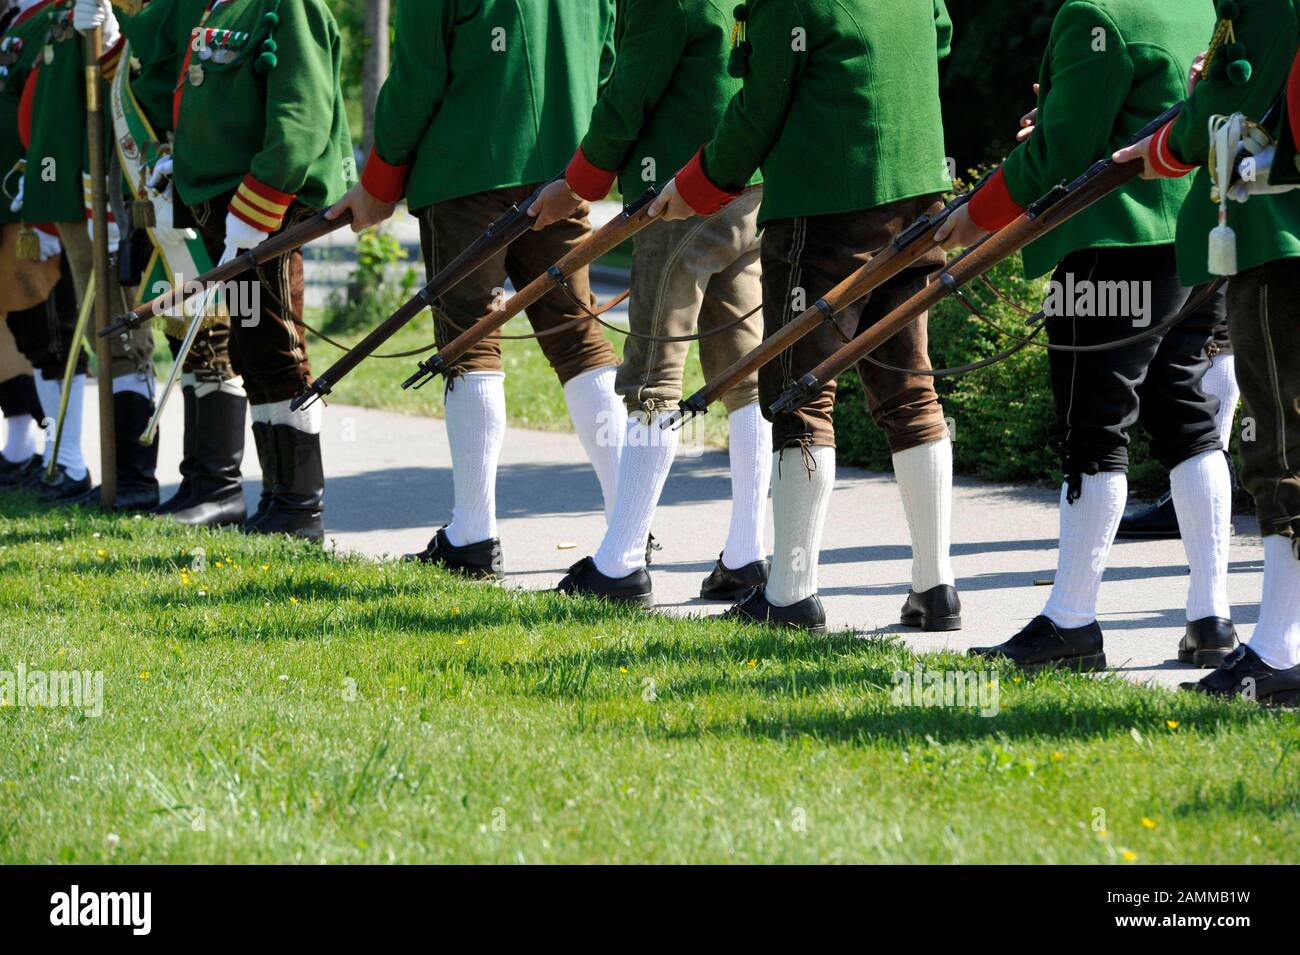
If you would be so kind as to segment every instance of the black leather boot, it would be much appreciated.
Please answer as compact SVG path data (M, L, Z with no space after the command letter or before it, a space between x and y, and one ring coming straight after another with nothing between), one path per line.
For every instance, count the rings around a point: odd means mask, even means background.
M813 634L825 634L827 630L824 607L816 593L792 605L785 607L774 606L768 601L762 588L755 588L751 593L725 613L720 619L735 622L765 624L804 631Z
M771 564L766 560L761 560L750 563L736 569L726 568L720 555L712 571L702 583L700 595L702 599L736 601L747 595L751 590L765 586L768 579Z
M22 462L10 462L0 457L0 489L16 489L33 484L33 477L38 476L42 470L42 457L38 454Z
M937 632L961 630L962 625L960 596L953 585L939 585L921 593L910 592L901 612L900 621L904 626L921 628L926 631Z
M89 471L80 479L72 479L63 465L56 465L53 481L45 481L43 474L35 484L30 486L34 488L40 503L54 505L72 504L85 500L89 503L88 496L92 489L92 484Z
M1178 539L1181 535L1171 492L1167 491L1156 502L1125 515L1121 521L1117 533L1118 539Z
M242 530L247 533L256 533L258 525L270 507L277 469L277 458L272 426L269 422L252 421L252 428L256 450L262 474L262 487L258 505L254 513L246 519L242 526Z
M1221 666L1198 682L1181 683L1182 690L1204 693L1224 698L1243 697L1265 705L1300 706L1300 665L1283 670L1274 669L1263 661L1248 645L1240 645L1226 658Z
M1085 672L1097 671L1106 669L1102 631L1096 621L1079 628L1060 628L1046 616L1041 615L1036 617L1023 629L1009 640L999 646L970 648L969 655L1009 660L1021 668L1029 671L1047 668L1061 668Z
M169 498L158 505L151 513L157 515L168 515L189 506L192 500L193 484L198 471L199 463L196 453L197 430L196 425L196 395L193 385L182 385L181 392L184 419L182 441L183 452L179 468L182 479L177 491Z
M117 479L117 495L112 509L119 513L148 513L158 506L160 499L160 490L156 477L159 437L146 446L139 441L154 411L154 404L151 399L131 391L113 393L114 433ZM81 504L85 506L98 506L100 491L99 487L92 487L79 500L63 502Z
M195 430L193 474L189 499L171 514L172 519L184 525L216 527L241 524L247 518L240 470L243 457L247 400L243 395L218 390L195 398Z
M500 579L504 577L502 548L499 539L494 538L457 547L450 542L444 528L438 530L425 549L419 552L405 555L404 560L435 566L473 578L482 579Z
M324 480L319 435L306 433L290 425L270 425L275 461L275 477L268 506L251 531L262 534L283 534L320 543L324 541L323 504Z
M1232 620L1215 617L1209 617L1187 622L1185 633L1180 642L1178 650L1178 661L1212 669L1220 666L1237 645L1237 635Z
M644 567L623 578L611 578L599 570L592 557L587 557L571 566L557 588L557 592L568 595L586 595L596 597L616 603L636 604L648 608L655 605L652 588L652 579Z

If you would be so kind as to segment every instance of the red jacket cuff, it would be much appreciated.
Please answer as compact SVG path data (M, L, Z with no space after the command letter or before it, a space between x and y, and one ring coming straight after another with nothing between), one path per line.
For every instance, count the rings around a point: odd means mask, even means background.
M99 62L104 80L112 82L118 69L125 44L125 35L119 37L112 47L104 51L101 56Z
M597 201L608 195L616 177L616 172L605 170L592 164L587 158L580 146L565 169L565 179L570 189L579 196L588 201Z
M1196 165L1190 165L1183 162L1174 155L1170 147L1169 140L1174 121L1170 121L1152 137L1149 155L1149 163L1153 171L1164 178L1178 178L1186 175L1196 169Z
M364 188L374 197L384 202L395 203L404 197L409 165L397 165L389 164L380 157L373 147L364 168L361 181Z
M684 201L699 215L710 215L719 211L741 194L742 190L730 191L716 186L708 177L703 168L702 160L703 148L701 148L684 168L678 172L675 179L677 191Z
M968 209L971 220L979 227L988 232L997 232L1022 215L1026 210L1011 197L1002 169L998 169L994 174L969 200Z
M229 212L253 227L268 233L276 232L282 227L284 217L295 198L294 194L284 193L262 183L249 174L244 179L230 202Z

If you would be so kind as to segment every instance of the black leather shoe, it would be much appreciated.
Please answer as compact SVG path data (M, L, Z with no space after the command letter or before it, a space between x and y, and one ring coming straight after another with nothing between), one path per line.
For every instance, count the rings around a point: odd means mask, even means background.
M1167 492L1154 503L1125 515L1120 524L1117 533L1118 539L1178 539L1181 535L1171 492Z
M404 560L436 566L474 578L485 579L500 579L504 577L502 548L499 539L495 538L458 547L449 541L444 529L438 530L424 551L404 556Z
M720 619L736 622L765 624L800 630L813 634L826 634L827 630L824 608L816 594L786 607L778 607L771 604L767 599L763 588L756 588L742 600L722 615Z
M69 477L66 468L61 465L56 465L53 481L40 480L35 486L38 500L42 503L54 505L70 504L86 497L92 489L89 471L80 479L75 480Z
M1269 666L1247 645L1240 645L1226 658L1221 666L1198 682L1181 683L1181 689L1226 698L1241 697L1254 700L1262 705L1300 706L1300 665L1280 671Z
M765 586L769 576L770 564L767 560L759 560L733 570L725 566L720 556L715 566L702 585L700 595L702 599L737 601L748 594L751 590Z
M951 585L939 585L921 593L910 592L901 612L900 621L903 626L918 627L930 632L953 631L962 629L961 604L957 590Z
M636 604L648 608L655 604L650 575L644 567L623 578L612 578L602 573L597 567L592 557L587 557L571 566L557 588L557 592L568 595L587 595L618 603Z
M40 455L34 455L25 461L16 463L0 458L0 488L14 489L30 485L34 480L38 480L42 469L42 460Z
M1179 644L1178 661L1206 668L1218 668L1237 645L1237 635L1232 620L1215 617L1209 617L1187 622L1185 633Z
M1011 639L997 646L971 648L968 655L1009 660L1021 668L1030 671L1047 668L1063 668L1083 672L1100 671L1106 668L1102 631L1096 621L1080 628L1060 628L1046 616L1039 615Z

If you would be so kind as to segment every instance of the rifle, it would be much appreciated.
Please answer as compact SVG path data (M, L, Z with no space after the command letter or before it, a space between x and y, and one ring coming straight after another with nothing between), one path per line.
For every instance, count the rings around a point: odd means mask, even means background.
M515 205L491 224L483 234L457 256L391 316L373 330L314 381L307 390L293 399L289 407L296 411L330 394L339 381L411 321L488 261L530 230L535 220L526 212L540 197L542 190L561 177L557 176L539 187L524 203Z
M686 418L707 413L708 406L725 395L749 376L816 329L822 322L833 323L839 313L870 293L932 251L935 232L979 189L975 189L954 199L938 211L925 214L896 236L892 242L792 321L784 326L680 403L679 408L664 418L661 427L672 427Z
M802 377L774 402L771 409L772 414L795 411L814 398L824 385L870 353L949 295L965 296L961 288L1045 234L1124 186L1142 172L1142 162L1119 163L1108 157L1098 161L1070 184L1059 184L1029 207L1024 214L1000 231L987 237L950 264L935 281L831 355ZM1135 134L1129 145L1140 142L1177 117L1184 104L1178 103Z
M117 499L117 474L110 343L107 338L110 319L108 295L110 266L108 245L104 115L101 93L102 32L98 27L85 34L83 41L88 155L88 172L91 178L93 241L93 272L97 292L94 297L95 322L100 337L96 343L101 459L100 503L103 508L111 510Z
M247 251L199 276L189 281L179 282L168 291L128 312L119 319L99 332L101 338L132 329L147 321L163 316L185 304L191 298L206 291L211 285L229 282L266 263L288 254L307 244L350 224L353 215L349 210L334 220L327 220L323 211L304 222L269 238L255 249Z
M649 207L661 191L653 188L624 208L621 213L603 226L513 296L502 306L477 320L433 356L419 363L418 370L402 384L402 389L419 388L444 372L471 348L553 290L567 288L568 276L604 255L654 221L649 214Z

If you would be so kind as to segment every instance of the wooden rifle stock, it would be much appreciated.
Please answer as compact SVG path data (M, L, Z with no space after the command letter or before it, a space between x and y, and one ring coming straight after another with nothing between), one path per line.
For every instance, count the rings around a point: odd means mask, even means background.
M471 348L553 290L563 287L571 274L609 252L655 220L649 216L648 209L660 191L652 189L626 207L620 214L599 229L513 296L501 307L480 318L428 360L419 363L419 370L403 383L402 388L421 387L434 377L444 372Z
M1142 162L1119 164L1108 157L1098 161L1068 186L1059 186L1040 199L1017 219L1000 231L987 237L951 263L927 287L838 350L802 377L773 404L773 413L796 409L814 396L826 383L857 363L950 294L960 295L962 287L1068 220L1124 186L1142 172ZM1177 116L1183 105L1179 103L1142 129L1131 142L1140 142Z
M544 189L559 177L540 186L527 201L510 209L491 224L485 232L452 260L415 295L386 320L376 327L313 382L306 391L292 400L291 409L296 410L330 394L335 386L358 365L426 309L476 271L485 263L530 230L535 220L527 212Z
M103 337L135 328L145 322L168 314L182 307L188 299L202 292L210 285L230 281L255 268L292 252L351 223L352 213L348 210L334 220L326 219L323 211L306 221L269 238L255 249L247 251L203 274L174 287L167 292L129 312L98 334Z

